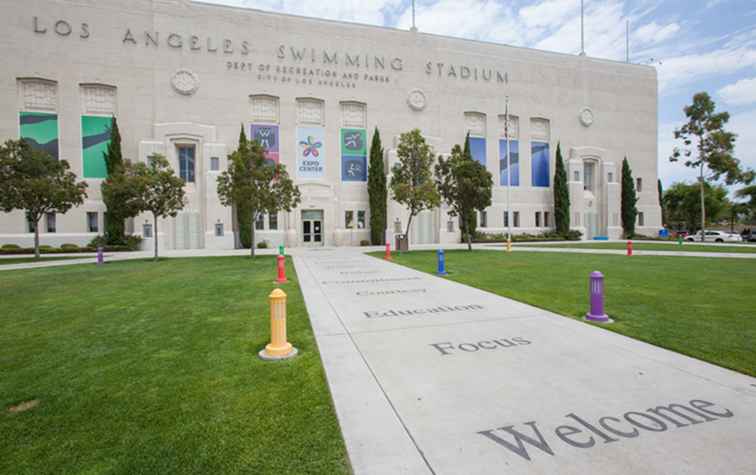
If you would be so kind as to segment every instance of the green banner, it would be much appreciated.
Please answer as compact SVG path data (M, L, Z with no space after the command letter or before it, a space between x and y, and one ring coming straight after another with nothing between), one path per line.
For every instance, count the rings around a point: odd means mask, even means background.
M107 172L104 155L110 142L110 138L112 122L112 117L94 116L81 116L82 146L83 176L89 178L103 179L107 177Z
M56 159L59 159L58 144L58 115L53 113L29 112L20 112L19 118L20 130L20 137L28 142L33 148L47 152Z

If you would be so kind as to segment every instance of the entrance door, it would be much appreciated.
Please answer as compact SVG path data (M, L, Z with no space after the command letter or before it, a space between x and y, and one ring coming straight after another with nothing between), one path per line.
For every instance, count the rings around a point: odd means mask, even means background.
M302 226L303 246L323 246L323 210L302 210Z

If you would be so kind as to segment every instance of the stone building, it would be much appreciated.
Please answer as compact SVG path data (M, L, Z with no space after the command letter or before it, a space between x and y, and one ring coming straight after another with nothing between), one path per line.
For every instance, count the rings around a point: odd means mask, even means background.
M661 224L657 191L657 78L652 67L406 31L177 0L144 0L120 1L28 0L0 3L0 54L4 62L0 86L0 140L23 137L70 163L73 171L90 184L87 202L63 215L46 217L41 224L43 244L86 243L103 230L104 210L99 188L105 173L103 156L112 116L117 116L126 158L142 161L155 152L167 156L176 172L186 180L187 202L181 214L160 224L162 246L171 249L235 247L235 213L219 203L215 180L227 164L227 156L237 145L240 126L266 146L270 159L285 164L303 194L300 208L257 221L257 239L289 246L355 245L370 237L366 158L373 129L378 127L384 142L387 170L395 163L398 134L418 127L438 154L446 154L470 132L473 155L494 175L493 205L478 219L483 232L502 232L506 229L507 185L509 179L513 232L540 233L553 227L553 179L556 147L559 142L568 168L572 226L587 237L620 237L619 188L622 158L628 157L638 182L638 232L655 235ZM423 213L412 223L412 243L446 243L459 241L459 227L442 208ZM0 215L0 243L30 244L33 238L22 211ZM152 228L146 215L127 222L128 230L145 237L145 246L151 246ZM407 222L406 210L389 201L388 234ZM505 98L509 98L509 138L505 134ZM509 143L511 177L504 158Z

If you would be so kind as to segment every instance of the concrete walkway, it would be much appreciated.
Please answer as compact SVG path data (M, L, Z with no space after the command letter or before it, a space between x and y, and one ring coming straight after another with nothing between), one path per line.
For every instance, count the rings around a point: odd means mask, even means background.
M297 252L294 260L353 467L357 474L419 474L550 473L586 474L754 473L756 462L756 379L621 336L612 332L469 287L366 256L357 250L340 248Z

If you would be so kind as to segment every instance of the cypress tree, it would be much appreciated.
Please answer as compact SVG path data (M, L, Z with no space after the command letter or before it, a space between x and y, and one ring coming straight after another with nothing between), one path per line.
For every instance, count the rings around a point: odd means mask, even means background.
M554 181L554 215L556 232L566 238L570 229L570 203L569 192L567 184L567 175L563 160L559 143L558 142L556 153L556 163Z
M383 156L384 152L381 142L379 131L376 126L371 142L368 181L368 187L370 210L371 243L374 245L382 245L385 241L385 234L387 215L387 187Z
M663 189L662 184L660 179L658 179L657 182L658 195L659 203L661 210L662 227L666 225L666 215L664 202L663 197Z
M239 235L239 243L242 249L250 249L254 244L251 242L252 238L252 224L250 223L249 216L251 211L245 202L235 205L236 219ZM239 138L239 151L248 148L248 141L243 124L241 124Z
M629 239L633 237L635 233L635 226L637 211L636 205L637 199L633 176L626 156L623 160L622 171L621 196L621 214L624 237Z
M106 207L105 220L105 238L107 243L117 245L125 242L125 222L126 217L120 208L120 204L117 199L113 201L106 198L107 194L103 194L103 200ZM121 147L121 138L116 117L112 117L112 121L110 133L110 140L105 153L103 154L107 170L106 182L117 180L119 175L123 174L124 165Z

